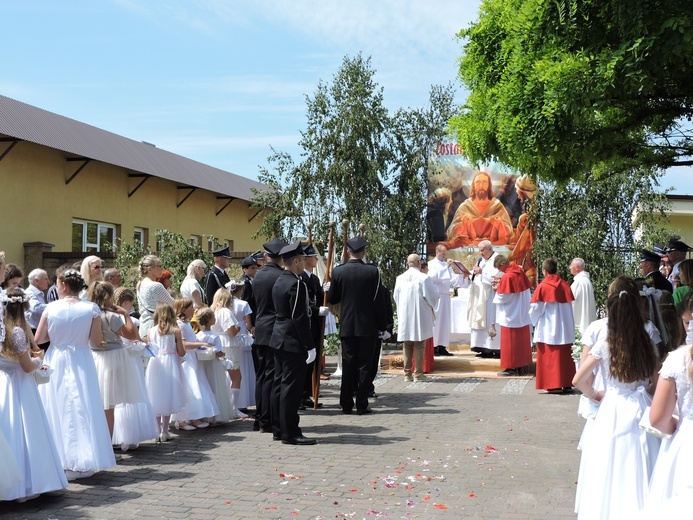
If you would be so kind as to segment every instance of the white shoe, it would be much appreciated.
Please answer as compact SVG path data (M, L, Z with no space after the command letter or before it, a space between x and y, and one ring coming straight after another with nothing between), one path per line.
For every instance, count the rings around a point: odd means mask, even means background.
M134 444L121 444L120 447L121 451L124 452L125 452L137 449L139 446L140 445L136 443Z
M197 424L193 425L191 425L195 428L201 429L209 427L209 423L202 421Z
M188 423L183 426L179 422L175 422L174 425L175 429L177 430L192 431L196 429L196 427Z
M65 470L66 477L68 481L77 480L77 479L86 478L90 477L94 475L94 470L82 471Z
M414 381L418 382L421 381L427 381L429 378L425 375L421 374L423 375L421 375L414 377Z
M168 432L163 432L158 436L157 440L160 442L165 442L169 441L173 439L173 436Z
M238 418L247 418L248 416L248 415L244 413L237 409L235 411L235 416Z

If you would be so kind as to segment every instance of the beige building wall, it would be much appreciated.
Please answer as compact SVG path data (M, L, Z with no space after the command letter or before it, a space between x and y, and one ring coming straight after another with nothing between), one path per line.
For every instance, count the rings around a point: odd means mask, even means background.
M233 200L217 217L216 213L228 200L217 200L217 194L199 188L178 207L176 206L191 190L178 188L176 183L152 176L131 197L127 196L142 179L129 177L125 169L92 160L68 185L65 181L82 165L81 161L67 161L65 152L26 142L19 142L0 162L0 180L4 197L0 207L0 250L5 250L7 262L23 264L25 242L41 241L54 244L53 252L72 251L72 222L74 218L116 225L117 236L132 244L134 227L147 229L149 245L155 250L154 234L157 229L165 229L187 236L214 235L219 241L232 240L232 251L251 251L259 248L264 240L251 240L252 236L261 224L261 217L250 220L256 212L247 201Z
M669 231L673 234L680 235L682 240L689 245L693 245L693 197L689 196L673 195L668 195L671 206L671 210L667 213L668 227Z

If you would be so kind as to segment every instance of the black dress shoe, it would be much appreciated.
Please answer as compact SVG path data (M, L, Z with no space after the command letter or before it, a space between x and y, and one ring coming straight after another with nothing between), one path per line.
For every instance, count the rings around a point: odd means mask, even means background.
M260 429L259 423L258 422L254 422L253 427L253 431L259 431Z
M298 445L313 445L318 444L316 440L311 438L307 438L303 436L298 436L298 437L287 439L283 439L282 442L283 444Z
M342 413L345 414L352 414L352 409L342 409Z
M258 431L261 433L272 433L272 431L271 427L266 427L268 428L263 427L259 427L257 431Z
M374 391L370 391L368 395L369 398L377 398L378 396Z
M439 356L452 356L455 354L450 353L444 346L440 346L442 347L439 347Z
M357 415L362 415L369 414L373 413L373 410L369 407L366 408L357 410Z
M302 400L301 405L305 408L298 408L300 409L304 409L309 408L307 409L312 409L316 406L313 400L309 398ZM317 406L318 408L322 407L322 403L319 402Z
M281 435L279 435L273 434L273 441L281 441L282 439Z

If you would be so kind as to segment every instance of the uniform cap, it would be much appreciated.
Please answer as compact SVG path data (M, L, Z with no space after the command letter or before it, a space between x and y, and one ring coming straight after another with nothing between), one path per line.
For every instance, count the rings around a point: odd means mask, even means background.
M316 250L312 245L308 245L308 246L304 248L304 252L305 256L318 256L318 254Z
M661 256L651 251L643 249L641 252L640 256L640 260L643 261L658 263L661 261Z
M679 240L671 240L670 239L668 249L671 251L689 252L690 248L689 246L683 242Z
M244 269L245 268L249 267L253 265L258 265L257 260L253 257L255 256L248 256L242 260L241 265Z
M360 236L355 237L351 238L346 241L348 250L353 253L357 253L363 251L367 245L366 240Z
M228 246L221 248L213 251L212 253L214 257L218 257L231 258L230 251Z
M270 241L263 244L263 246L267 254L271 258L280 258L282 248L286 247L288 244L279 238L275 238Z
M301 245L301 241L297 241L285 246L281 249L280 254L283 260L287 260L296 256L304 256L304 251Z

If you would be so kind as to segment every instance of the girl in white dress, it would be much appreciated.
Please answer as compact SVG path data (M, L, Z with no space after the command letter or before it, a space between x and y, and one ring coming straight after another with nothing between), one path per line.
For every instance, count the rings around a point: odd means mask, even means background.
M116 405L114 420L113 443L120 446L122 452L138 448L140 443L147 440L158 438L160 431L149 398L146 385L143 361L143 352L153 352L150 347L147 351L147 344L139 340L139 333L135 341L123 340L129 355L130 370L135 374L141 398L139 402ZM119 287L114 292L114 305L121 307L130 313L136 297L132 290L124 287ZM139 321L135 318L131 317L133 323L137 328Z
M239 410L239 398L242 374L240 369L242 353L242 340L236 337L240 329L239 324L231 308L233 298L230 292L225 288L221 288L215 293L211 307L215 314L216 322L210 329L217 333L221 339L222 345L226 358L233 363L234 368L228 371L231 381L231 386L230 390L231 400L235 410L236 416L243 418L248 416Z
M40 386L39 390L61 461L68 480L91 476L94 472L115 466L115 460L100 393L97 374L89 343L100 345L103 339L99 308L91 302L81 301L78 295L84 282L79 272L69 269L57 272L57 290L61 299L47 305L41 318L36 333L36 339L39 344L50 341L50 346L45 357L45 363L53 369L50 381Z
M183 366L184 382L186 393L186 406L172 417L176 429L191 430L198 428L205 428L210 425L202 419L215 417L219 412L210 386L203 368L197 358L197 351L200 347L207 348L211 347L208 343L198 341L189 322L193 315L194 309L192 300L183 298L174 300L174 310L178 319L177 323L180 330L185 353L185 357Z
M10 446L12 453L7 463L9 468L19 469L20 479L9 486L0 486L0 500L27 499L36 497L41 493L67 488L67 481L38 391L33 372L41 367L43 350L30 351L27 339L32 335L23 314L28 308L29 297L20 289L8 289L2 299L5 304L4 327L7 332L4 343L0 343L0 386L4 391L0 393L0 434ZM1 455L0 466L4 466L6 459Z
M181 410L185 405L185 394L182 369L182 358L185 354L180 331L177 325L174 309L169 305L159 303L153 316L153 324L148 333L148 341L156 351L156 356L150 360L146 372L146 383L150 401L159 426L159 432L158 441L163 442L171 440L173 436L168 432L171 415Z
M579 476L576 508L579 518L591 519L629 518L642 509L646 499L648 485L659 445L659 439L640 430L638 423L651 399L646 389L655 385L658 362L656 352L644 327L637 296L625 290L609 295L606 308L609 316L607 338L595 344L572 381L582 393L600 404L594 423L582 445L582 460ZM594 369L598 364L605 381L605 390L596 390L591 383Z
M216 353L215 359L202 361L201 362L215 398L220 413L213 418L214 422L227 422L237 417L230 398L230 378L227 371L233 367L232 363L225 359L221 341L217 333L211 331L211 327L216 321L214 312L209 308L204 308L197 311L197 320L201 329L197 334L197 340L210 344Z
M97 279L89 286L87 299L97 305L101 311L100 317L104 342L99 345L92 344L92 353L96 367L104 409L111 437L113 437L115 406L120 404L141 402L142 398L136 372L132 370L132 366L129 353L125 348L122 339L134 340L138 338L138 332L127 311L121 307L115 306L113 300L114 290L112 284Z
M245 409L251 406L255 405L255 393L256 377L252 354L252 349L253 339L249 331L252 327L251 316L252 312L249 303L239 297L243 294L244 282L231 281L228 285L228 289L233 294L232 309L240 329L236 336L240 345L240 369L242 377L240 387L240 391L236 405L241 409Z
M146 341L148 331L153 326L153 315L159 304L173 305L174 300L165 287L160 283L156 281L161 275L163 271L162 263L159 258L154 255L146 255L139 263L140 280L137 286L137 294L140 317L140 324L139 329L140 337Z
M650 411L650 423L665 434L673 434L671 438L663 440L650 484L650 495L648 499L648 507L655 512L664 504L674 498L679 499L684 496L693 502L693 347L685 344L668 355L659 374L659 380ZM681 302L682 318L686 322L690 321L693 310L693 293L688 293ZM672 416L677 412L679 416L678 420Z

